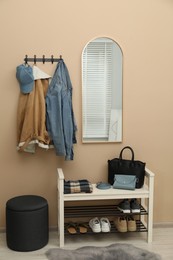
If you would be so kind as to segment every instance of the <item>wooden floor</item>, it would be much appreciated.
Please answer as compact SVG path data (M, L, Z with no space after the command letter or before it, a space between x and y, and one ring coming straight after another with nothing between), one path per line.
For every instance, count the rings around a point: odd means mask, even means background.
M67 236L65 240L65 249L72 248L74 249L79 247L88 245L97 246L109 245L113 243L129 243L141 248L149 250L157 253L161 255L163 260L173 260L173 226L168 226L164 227L154 227L153 241L150 245L146 241L146 233L138 233L134 232L128 233L101 234L85 235L81 235ZM0 260L47 260L45 253L49 248L54 248L58 247L58 239L56 231L51 231L49 236L49 243L43 248L39 250L30 252L16 252L11 250L7 248L6 243L6 234L2 232L0 234Z

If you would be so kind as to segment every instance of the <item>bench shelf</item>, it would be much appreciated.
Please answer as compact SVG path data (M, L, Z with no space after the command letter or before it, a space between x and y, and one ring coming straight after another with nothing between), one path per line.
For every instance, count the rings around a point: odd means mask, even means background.
M145 182L144 186L140 189L130 190L120 190L111 188L107 190L101 190L97 189L95 184L93 184L93 193L82 193L64 194L64 175L62 169L58 167L57 172L58 176L57 181L58 210L58 226L59 244L60 248L64 246L64 236L68 234L64 228L65 220L73 218L80 218L80 223L82 218L91 217L114 216L118 216L129 215L123 213L118 210L116 205L105 205L108 203L104 203L104 201L124 199L129 199L136 198L140 201L141 207L140 213L133 213L133 215L139 215L136 220L137 228L136 232L147 232L147 240L149 243L152 242L153 216L153 204L154 182L154 173L147 169L146 170L145 178ZM70 205L69 207L69 202L79 202L82 201L87 201L87 203L94 201L101 201L102 205L97 205L101 203L94 205L76 206ZM115 226L113 221L109 221L111 222L111 232L118 232ZM94 234L88 226L88 233Z

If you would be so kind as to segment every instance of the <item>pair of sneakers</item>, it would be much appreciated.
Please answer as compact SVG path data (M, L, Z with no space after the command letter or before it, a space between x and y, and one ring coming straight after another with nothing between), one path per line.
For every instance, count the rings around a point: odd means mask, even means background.
M136 224L136 220L131 216L127 216L129 217L118 217L114 222L114 223L116 227L119 232L125 232L129 231L131 232L136 231L137 227Z
M111 228L111 225L108 219L109 218L104 217L100 218L100 219L99 221L98 217L96 217L94 218L89 221L89 225L93 232L95 233L106 232L110 232Z
M126 213L140 213L140 205L137 200L138 199L131 199L130 201L127 199L125 199L117 205L117 207L121 212Z

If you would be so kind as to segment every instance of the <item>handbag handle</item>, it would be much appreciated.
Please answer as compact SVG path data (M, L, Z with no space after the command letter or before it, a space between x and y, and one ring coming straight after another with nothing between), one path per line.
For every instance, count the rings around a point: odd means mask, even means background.
M130 149L130 150L132 154L132 159L130 160L134 161L134 153L133 149L129 146L127 146L123 148L120 153L119 158L120 159L122 160L122 154L125 149Z

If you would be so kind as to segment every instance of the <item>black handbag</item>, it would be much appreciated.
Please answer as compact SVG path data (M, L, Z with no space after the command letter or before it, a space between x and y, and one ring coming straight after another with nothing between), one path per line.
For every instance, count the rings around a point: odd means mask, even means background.
M114 182L114 175L116 174L118 174L123 175L121 174L130 175L135 175L136 177L136 188L140 188L142 187L144 183L145 173L145 163L137 160L134 160L134 153L133 149L129 146L127 146L123 148L120 153L119 158L115 158L111 160L108 160L108 181L112 186ZM126 149L130 149L132 156L131 160L127 160L122 158L123 151Z

